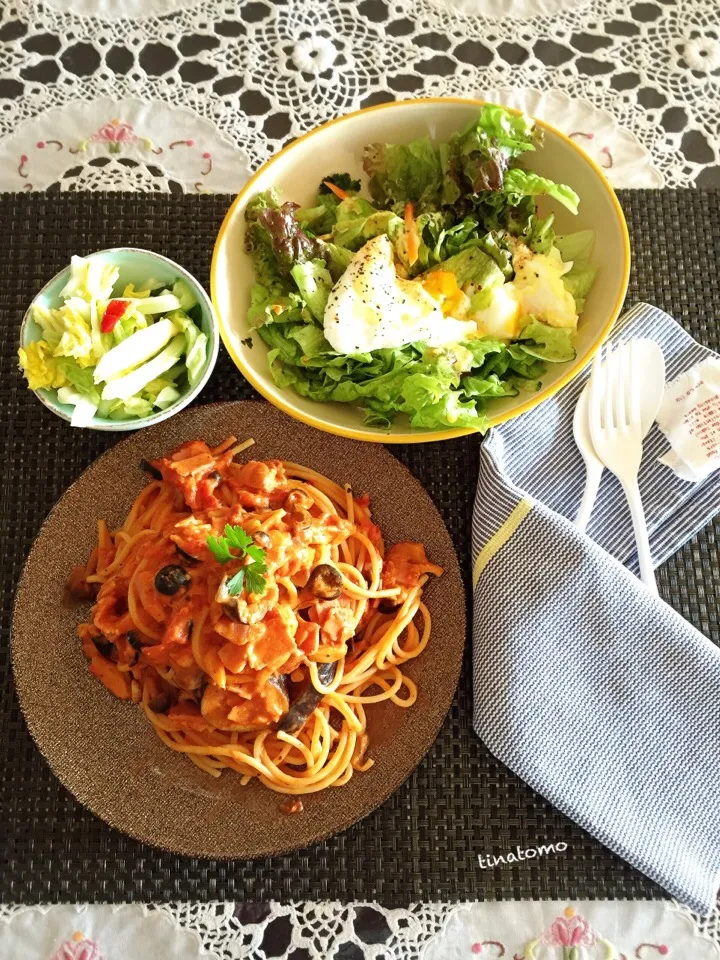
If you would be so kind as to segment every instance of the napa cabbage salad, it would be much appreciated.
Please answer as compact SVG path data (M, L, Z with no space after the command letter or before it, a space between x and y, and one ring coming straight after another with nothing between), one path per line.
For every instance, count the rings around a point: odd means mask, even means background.
M364 150L363 167L368 179L369 200L361 194L361 183L345 172L326 175L311 206L281 201L274 190L255 196L246 208L246 247L254 262L256 278L251 294L248 322L269 347L268 361L274 382L312 400L349 403L363 407L366 424L387 428L398 414L407 414L413 428L488 428L488 402L526 390L537 390L548 365L574 359L573 337L597 270L591 262L594 232L587 230L559 237L553 227L554 215L539 216L535 198L546 195L577 214L579 199L573 189L526 170L521 161L541 140L533 120L495 105L485 105L476 119L441 145L425 137L406 144L371 143Z
M72 406L72 426L90 426L95 415L112 420L144 418L172 406L201 378L207 355L207 336L200 329L201 309L190 286L180 277L170 287L149 278L138 290L131 284L124 286L121 293L113 293L119 282L119 268L100 259L71 257L71 275L60 295L62 303L55 309L36 302L31 308L31 315L43 336L18 350L20 365L31 390L56 390L58 402Z

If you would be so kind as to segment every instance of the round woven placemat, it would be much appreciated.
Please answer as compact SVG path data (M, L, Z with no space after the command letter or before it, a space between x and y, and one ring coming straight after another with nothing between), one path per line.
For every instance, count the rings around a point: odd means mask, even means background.
M70 487L48 517L28 557L18 590L13 623L13 664L21 705L32 735L59 779L82 803L113 826L137 838L178 853L217 858L252 858L299 848L348 827L383 802L413 771L433 742L452 701L459 677L465 637L465 599L460 571L451 539L432 501L412 475L385 449L321 434L258 402L233 402L196 407L163 424L135 434L106 452ZM279 812L279 796L254 782L243 788L238 777L227 772L215 780L160 742L137 706L118 701L90 675L75 630L88 608L67 603L63 586L72 565L84 562L95 541L97 519L106 518L111 527L120 523L145 481L138 461L157 457L182 442L199 437L215 445L229 435L255 438L256 444L240 456L245 459L283 458L308 465L341 483L349 481L356 492L370 492L373 515L389 544L406 539L424 541L429 556L445 568L445 575L427 585L426 600L433 617L433 634L427 649L405 669L420 688L416 705L405 711L386 701L368 708L369 754L376 762L368 772L355 775L347 785L303 798L304 814L290 817Z

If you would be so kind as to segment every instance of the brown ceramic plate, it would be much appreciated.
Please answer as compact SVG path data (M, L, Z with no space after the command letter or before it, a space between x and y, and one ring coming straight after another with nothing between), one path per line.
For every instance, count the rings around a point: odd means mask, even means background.
M13 626L13 663L21 705L33 737L59 779L84 805L111 825L139 839L181 854L218 858L254 858L300 848L350 826L388 798L412 772L431 745L450 706L458 680L465 637L465 598L459 567L450 537L428 494L391 454L379 447L330 436L300 424L264 403L236 402L197 407L124 440L100 457L68 490L47 518L29 555L17 592ZM305 813L288 817L278 810L279 796L252 781L246 788L229 770L216 780L161 744L137 706L116 700L89 672L75 630L87 610L64 601L64 582L72 565L84 562L96 540L96 520L106 518L112 526L120 523L145 481L138 461L157 457L184 441L200 437L215 445L230 434L257 441L241 458L279 458L300 462L371 495L373 516L389 544L406 538L425 542L429 558L445 567L445 576L428 584L425 597L433 618L433 633L426 651L404 669L419 685L418 701L410 710L386 702L368 707L370 754L376 763L367 773L357 773L347 785L303 798Z

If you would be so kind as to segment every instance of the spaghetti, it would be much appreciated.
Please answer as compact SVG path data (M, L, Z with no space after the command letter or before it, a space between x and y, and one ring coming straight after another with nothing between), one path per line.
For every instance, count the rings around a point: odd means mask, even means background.
M236 455L254 443L231 437L213 449L201 440L184 444L167 456L142 465L151 478L134 502L124 523L112 532L102 519L98 525L98 543L85 566L73 569L69 584L75 595L96 599L88 621L77 628L92 673L117 697L139 703L160 739L214 777L228 767L239 774L244 785L254 778L279 794L304 795L347 783L355 772L369 769L366 708L386 699L405 709L417 700L416 684L402 672L403 664L421 654L430 639L431 616L421 597L428 576L444 572L426 559L423 545L404 541L385 551L382 534L371 518L368 495L360 497L311 469L281 460L236 462Z

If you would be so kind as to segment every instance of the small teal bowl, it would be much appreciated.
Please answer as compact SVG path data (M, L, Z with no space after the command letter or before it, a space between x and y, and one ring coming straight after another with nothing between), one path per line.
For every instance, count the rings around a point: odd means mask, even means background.
M92 253L87 258L100 259L118 268L120 273L116 289L122 290L129 282L141 290L141 284L151 278L170 285L179 277L186 281L194 293L202 311L201 329L208 339L206 362L199 381L185 392L173 405L143 418L115 420L95 416L88 428L106 431L119 432L148 427L168 419L188 405L201 391L209 379L217 359L219 347L218 326L212 303L207 293L193 276L172 260L151 251L128 247L118 247ZM69 280L71 270L69 265L45 285L27 310L22 322L20 334L20 346L25 347L30 343L42 339L42 331L32 318L32 307L37 304L50 308L57 308L62 305L61 291ZM33 391L45 406L65 421L70 422L73 408L58 401L56 391L50 388Z

